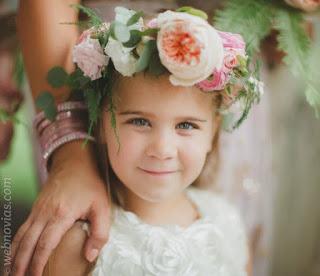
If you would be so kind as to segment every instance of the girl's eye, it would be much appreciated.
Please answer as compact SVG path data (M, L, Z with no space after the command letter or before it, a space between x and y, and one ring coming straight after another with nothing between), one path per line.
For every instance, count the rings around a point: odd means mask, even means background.
M198 126L192 123L187 122L183 122L177 125L180 126L181 126L182 129L186 129L189 130L194 129L198 129ZM180 128L179 126L178 128Z
M148 126L149 122L146 120L142 118L135 118L130 120L129 119L128 123L131 124L138 126Z

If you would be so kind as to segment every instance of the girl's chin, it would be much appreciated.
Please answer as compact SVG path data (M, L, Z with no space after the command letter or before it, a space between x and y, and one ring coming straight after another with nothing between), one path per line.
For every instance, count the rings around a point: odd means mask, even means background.
M172 185L171 187L164 188L166 187L153 187L156 185L151 185L153 186L151 190L149 186L148 188L143 190L139 193L136 193L135 191L136 197L137 196L143 200L152 203L159 203L165 201L169 199L178 193L177 189L172 189Z

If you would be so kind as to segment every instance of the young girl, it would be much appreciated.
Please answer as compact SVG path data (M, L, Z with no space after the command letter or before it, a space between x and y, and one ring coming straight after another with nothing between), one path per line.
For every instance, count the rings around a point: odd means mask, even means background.
M195 187L211 181L216 157L222 110L238 101L260 93L260 84L248 73L243 41L239 36L217 31L204 20L201 11L188 8L174 12L166 11L148 24L149 29L158 30L154 37L151 30L134 45L123 47L123 35L114 30L116 24L125 23L130 29L145 33L141 16L137 13L118 7L115 23L98 25L83 34L74 50L74 60L82 71L95 85L96 91L91 89L90 93L101 93L96 106L101 112L96 137L101 173L105 178L112 204L112 223L108 241L101 251L95 263L90 265L81 254L86 235L91 235L89 223L80 221L69 230L51 256L45 270L45 275L231 275L246 275L249 257L244 227L236 209L221 196ZM245 89L230 90L236 80L240 80ZM154 74L156 66L166 68L159 74ZM105 32L109 32L107 41L102 42ZM101 78L108 81L96 83ZM151 47L155 41L157 48ZM211 94L204 91L216 91Z

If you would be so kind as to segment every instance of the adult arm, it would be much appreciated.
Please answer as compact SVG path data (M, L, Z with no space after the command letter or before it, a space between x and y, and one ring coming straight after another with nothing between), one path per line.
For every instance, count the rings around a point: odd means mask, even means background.
M90 220L92 232L85 245L85 258L93 260L108 238L109 210L108 198L104 184L99 175L92 151L92 144L82 148L82 141L73 141L56 150L52 157L52 163L48 179L33 206L30 215L17 232L12 243L12 275L24 275L27 271L32 275L40 276L49 257L60 241L62 237L72 226L77 219ZM68 4L78 3L78 0L21 0L17 17L17 27L27 73L34 100L40 92L47 89L52 89L47 85L46 76L49 69L53 66L59 65L63 67L69 72L74 69L71 58L71 49L77 39L78 33L76 27L71 25L61 25L60 22L71 22L77 20L77 13ZM66 100L70 91L66 89L55 89L55 100L59 102Z

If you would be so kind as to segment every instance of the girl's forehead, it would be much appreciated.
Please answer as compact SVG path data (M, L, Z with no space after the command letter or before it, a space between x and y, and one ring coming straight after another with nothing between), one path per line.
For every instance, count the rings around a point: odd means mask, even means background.
M123 111L126 109L134 109L148 112L159 113L167 112L172 113L182 113L180 112L195 114L204 114L208 112L212 113L213 104L212 103L212 95L202 92L197 88L193 86L191 87L173 86L169 81L168 76L155 77L151 76L138 75L138 76L128 78L124 78L120 80L116 90L117 98L116 105L119 110Z

